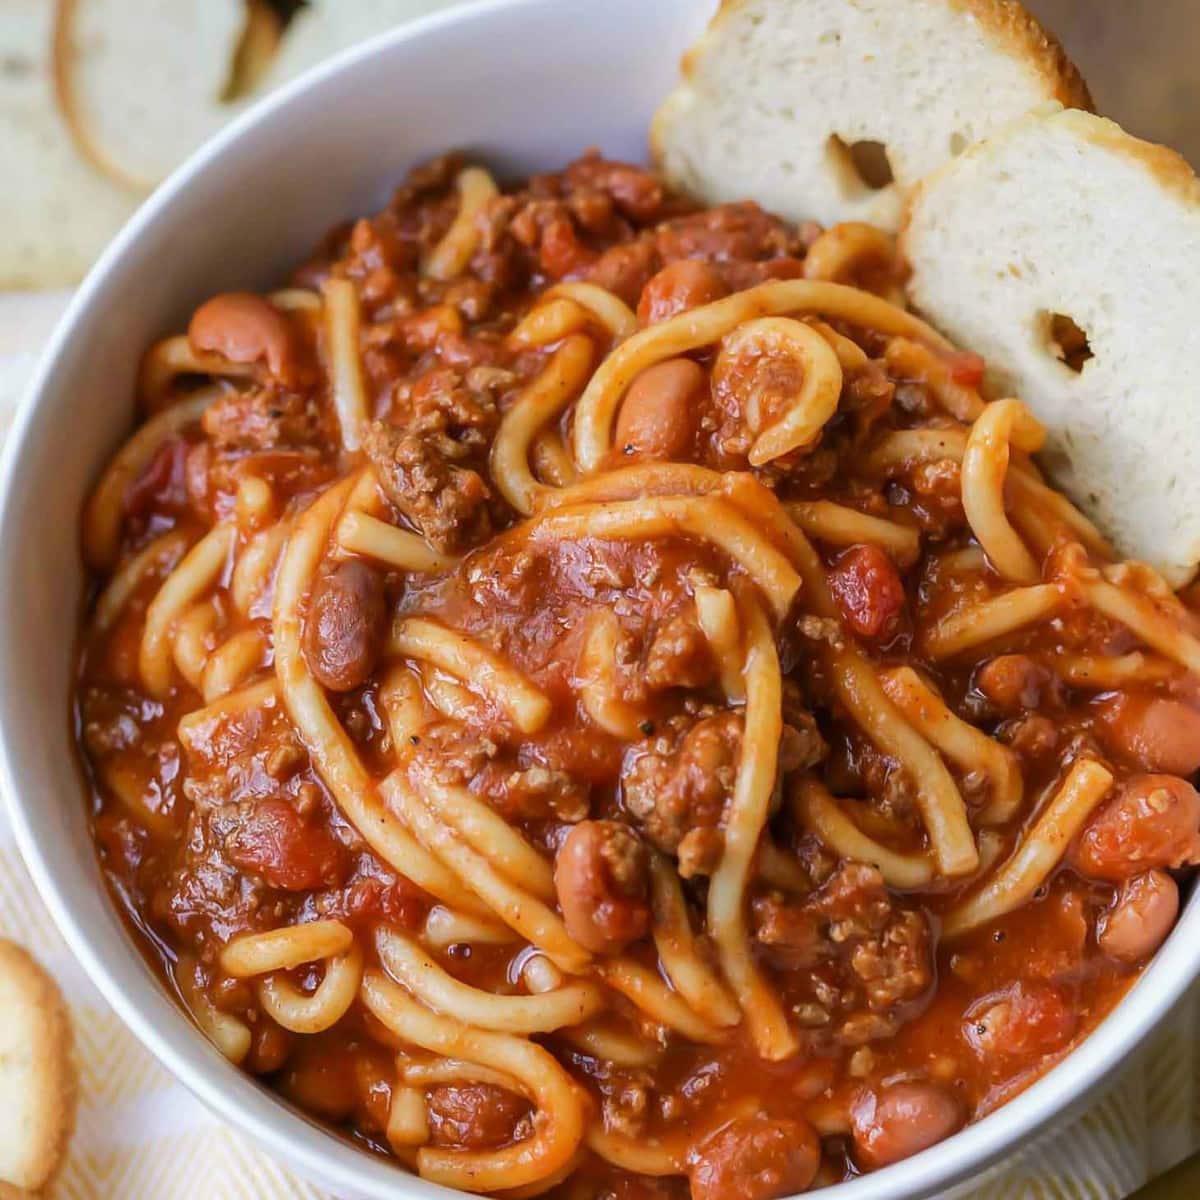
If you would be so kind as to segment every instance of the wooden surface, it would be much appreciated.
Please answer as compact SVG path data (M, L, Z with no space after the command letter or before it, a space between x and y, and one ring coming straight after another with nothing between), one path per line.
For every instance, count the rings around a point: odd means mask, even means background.
M1200 0L1024 0L1025 5L1060 39L1088 82L1099 113L1113 118L1136 136L1170 145L1184 154L1195 168L1200 168Z

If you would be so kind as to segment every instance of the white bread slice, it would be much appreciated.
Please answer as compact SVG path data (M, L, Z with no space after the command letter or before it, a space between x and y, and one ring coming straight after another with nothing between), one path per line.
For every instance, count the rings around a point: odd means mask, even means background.
M44 0L3 0L0 13L0 145L3 149L2 186L3 234L0 238L0 289L64 286L75 282L136 206L137 197L105 177L79 154L56 107L53 93L51 53L54 5Z
M242 0L74 0L66 9L70 21L59 45L60 94L84 151L112 175L146 192L236 113L239 107L221 102L250 11Z
M1200 560L1200 385L1190 376L1200 356L1200 183L1180 155L1134 138L1111 122L1086 113L1050 109L1024 116L930 176L914 195L900 248L911 266L910 299L946 335L986 357L991 394L1019 395L1049 429L1046 463L1058 484L1099 524L1125 556L1150 562L1176 587L1188 581ZM1070 318L1086 336L1093 356L1078 373L1058 358L1051 322L1053 316Z
M273 86L295 76L339 51L395 26L447 7L462 0L311 0L294 17L285 34L279 52L264 81L266 87Z
M0 1183L36 1192L50 1180L60 1166L74 1123L77 1082L71 1058L71 1031L65 1005L56 984L25 950L0 938L0 1159Z
M1055 41L1014 0L725 0L705 35L684 57L684 80L660 107L651 132L652 152L671 184L711 204L749 198L792 220L867 221L894 232L900 223L905 193L923 176L999 125L1051 99L1086 108L1091 104L1084 84ZM874 191L851 166L846 148L863 141L883 144L895 182Z

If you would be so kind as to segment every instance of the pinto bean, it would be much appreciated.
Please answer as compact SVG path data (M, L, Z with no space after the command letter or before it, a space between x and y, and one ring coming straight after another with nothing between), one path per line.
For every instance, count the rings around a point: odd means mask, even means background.
M991 1070L1004 1063L1023 1059L1028 1060L1057 1051L1074 1036L1079 1020L1077 1009L1061 987L1039 980L1019 980L1006 987L982 997L966 1010L963 1028L965 1038L982 1063Z
M1200 768L1200 710L1177 700L1137 694L1125 694L1097 705L1099 731L1110 752L1142 770L1189 777Z
M271 1074L281 1069L287 1061L293 1042L293 1035L268 1018L262 1018L254 1028L250 1050L243 1064L245 1068L257 1075Z
M812 1184L820 1164L820 1143L814 1130L808 1123L798 1119L772 1119L756 1116L732 1121L707 1138L693 1151L690 1169L691 1200L771 1200L805 1191Z
M851 1106L851 1125L856 1159L863 1168L874 1170L899 1161L946 1139L963 1124L963 1111L956 1097L944 1088L930 1082L906 1081L893 1084L879 1091L863 1091Z
M264 362L271 375L289 387L298 383L302 372L303 349L287 316L263 297L245 291L218 294L200 306L193 315L187 332L193 351L215 353L235 363Z
M1043 694L1053 690L1054 678L1046 668L1028 656L1021 654L1005 654L992 659L983 665L976 674L974 681L976 687L1001 713L1014 715L1026 710L1035 710L1041 707Z
M1150 957L1168 936L1178 914L1180 901L1178 887L1172 877L1160 870L1152 870L1124 882L1114 904L1102 917L1097 930L1097 943L1104 953L1123 962L1135 963Z
M677 358L659 363L642 372L629 388L619 412L616 424L615 443L618 451L626 455L661 460L675 459L685 454L691 446L697 426L697 401L706 381L702 368L691 359Z
M309 668L322 685L334 691L346 691L359 686L369 677L378 659L385 633L386 611L383 580L374 569L357 560L348 560L321 578L314 587L305 628L304 651Z
M876 545L862 544L851 547L840 557L829 572L829 585L846 621L856 633L865 638L876 638L890 634L905 605L904 586L898 571L890 557Z
M704 262L691 259L681 259L660 270L646 283L638 302L637 313L640 324L648 325L663 321L678 314L722 298L728 294L729 289L715 268Z
M573 827L558 852L553 876L559 903L569 935L587 949L598 954L617 953L646 934L650 924L648 855L644 844L630 828L617 821L587 820Z
M1200 796L1190 783L1173 775L1149 774L1130 777L1095 814L1071 850L1070 862L1082 873L1096 878L1119 882L1152 868L1175 868L1200 860Z

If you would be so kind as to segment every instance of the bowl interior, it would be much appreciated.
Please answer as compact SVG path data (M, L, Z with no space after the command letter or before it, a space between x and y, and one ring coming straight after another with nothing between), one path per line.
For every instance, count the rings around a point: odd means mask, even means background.
M461 148L507 176L557 166L594 144L610 155L643 160L650 115L676 76L678 58L714 7L709 0L495 0L417 23L351 52L267 101L194 157L138 214L85 283L64 321L6 446L0 506L0 770L23 854L61 929L104 995L147 1046L206 1102L306 1176L346 1197L451 1196L355 1149L298 1115L219 1057L161 989L105 897L86 823L68 716L77 620L83 591L77 532L81 504L100 467L130 429L135 366L149 341L180 328L193 306L216 290L277 285L331 225L379 207L410 165L451 148ZM1111 1021L1045 1080L986 1121L917 1159L828 1193L843 1200L919 1196L962 1178L1080 1098L1144 1034L1195 974L1200 943L1200 908L1194 898L1166 949Z

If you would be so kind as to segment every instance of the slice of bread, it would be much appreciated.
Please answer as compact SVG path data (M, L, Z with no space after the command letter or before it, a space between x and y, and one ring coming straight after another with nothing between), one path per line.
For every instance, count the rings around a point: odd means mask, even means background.
M0 938L0 1162L0 1184L36 1192L51 1179L61 1164L74 1123L76 1092L76 1078L71 1058L71 1032L67 1011L56 984L25 950Z
M1082 112L1047 109L1020 119L942 168L916 191L900 246L912 269L909 290L911 301L948 336L988 359L991 395L1019 395L1049 429L1045 464L1060 485L1110 537L1123 555L1147 561L1177 587L1191 579L1200 556L1200 388L1190 377L1193 348L1200 359L1200 182L1175 152L1133 138L1111 122Z
M711 204L749 198L786 217L829 224L849 220L868 221L894 233L901 219L904 195L920 178L998 126L1050 99L1088 108L1087 88L1056 42L1014 0L725 0L703 38L684 57L684 80L659 109L650 135L653 154L672 185ZM881 146L894 181L882 187L887 172L857 168L858 150L873 150L877 160Z
M267 88L282 83L339 51L395 26L450 6L456 0L310 0L294 17L285 34L279 51L265 81Z
M52 81L52 30L55 5L43 0L5 0L0 5L0 145L3 149L3 235L0 239L0 289L63 286L75 282L133 210L138 198L91 166L75 148L67 126L56 107Z
M244 0L73 0L60 7L57 65L60 102L81 146L94 163L127 185L147 191L237 112L239 107L222 103L251 10Z

